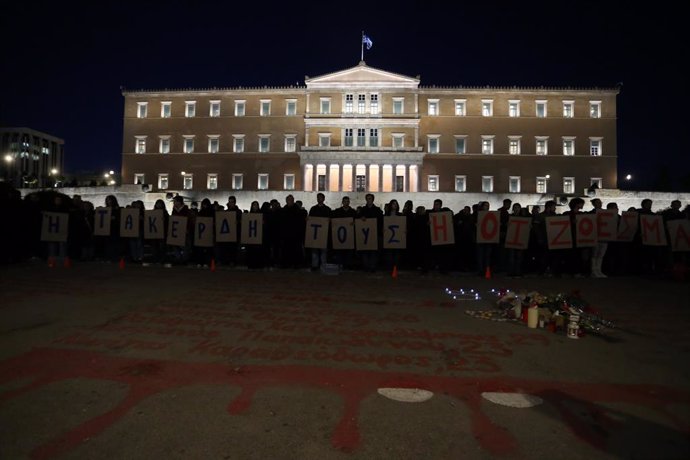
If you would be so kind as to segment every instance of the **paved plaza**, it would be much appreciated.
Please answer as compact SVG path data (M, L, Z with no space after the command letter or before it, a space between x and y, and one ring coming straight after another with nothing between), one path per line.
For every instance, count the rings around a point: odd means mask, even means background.
M482 278L458 274L374 273L346 272L336 275L299 271L145 267L92 262L50 268L41 261L0 268L0 459L38 458L90 459L477 459L500 458L545 459L690 458L690 284L669 279L619 278ZM617 327L575 339L543 329L530 329L522 322L499 322L469 316L465 310L490 310L497 304L492 289L567 294L576 291ZM474 289L481 299L454 298L445 290Z

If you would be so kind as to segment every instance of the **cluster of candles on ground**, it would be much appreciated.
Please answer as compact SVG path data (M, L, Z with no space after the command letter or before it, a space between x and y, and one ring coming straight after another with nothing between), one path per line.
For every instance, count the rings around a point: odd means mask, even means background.
M455 300L464 301L480 301L484 298L490 298L503 299L510 294L519 299L527 301L524 305L517 305L509 311L504 310L505 317L526 323L529 328L546 328L553 332L565 329L567 337L576 339L584 335L584 327L580 326L581 317L586 316L580 308L572 308L564 299L561 307L552 311L544 307L540 307L535 300L518 296L508 288L494 288L483 291L471 288L461 288L457 289L445 288L445 292ZM588 323L591 329L601 330L602 324L595 325L596 320ZM599 323L608 323L607 326L612 326L612 324L594 316L590 319L597 319Z

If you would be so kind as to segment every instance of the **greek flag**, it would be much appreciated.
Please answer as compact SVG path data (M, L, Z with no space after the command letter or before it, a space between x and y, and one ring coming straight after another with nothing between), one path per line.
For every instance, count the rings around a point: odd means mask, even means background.
M367 35L363 35L362 38L362 42L365 46L366 45L367 50L371 49L372 45L373 47L373 42Z

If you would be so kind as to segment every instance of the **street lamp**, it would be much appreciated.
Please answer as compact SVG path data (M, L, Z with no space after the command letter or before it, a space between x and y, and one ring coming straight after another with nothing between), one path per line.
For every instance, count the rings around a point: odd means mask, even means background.
M625 179L629 181L632 180L632 176L631 174L627 174L625 177Z
M14 158L11 154L7 154L4 156L4 160L6 164L6 179L4 179L8 182L14 182L13 178L11 176L11 172L12 164L14 160Z
M57 187L58 185L58 181L56 177L58 173L59 172L57 168L52 168L50 171L51 180L52 184L52 187Z

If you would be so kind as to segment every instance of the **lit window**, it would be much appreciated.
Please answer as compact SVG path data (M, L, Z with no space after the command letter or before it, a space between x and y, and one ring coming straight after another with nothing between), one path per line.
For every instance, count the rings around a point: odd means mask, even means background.
M271 101L269 100L261 100L260 103L260 115L263 116L270 116L271 110Z
M397 134L392 134L392 142L393 148L400 149L404 148L404 134L403 134L395 133Z
M196 101L186 101L185 106L185 117L189 118L191 117L195 117L196 109Z
M536 117L541 118L543 118L547 116L547 102L545 101L536 101Z
M159 153L164 154L170 153L170 137L168 136L161 136L159 140Z
M321 98L320 101L320 113L323 114L330 114L331 112L331 99L329 98Z
M259 174L258 175L258 190L267 190L269 185L269 175L265 173L261 173Z
M601 156L602 154L602 142L601 138L590 138L590 155L593 156Z
M438 99L432 99L428 100L428 115L431 116L438 116L439 114L439 103Z
M293 174L284 174L284 190L294 190L295 188L295 175Z
M193 153L194 151L194 136L184 136L184 153Z
M455 115L458 116L466 116L466 100L462 99L456 99L455 102Z
M466 192L466 183L467 179L465 175L456 175L455 178L455 191L458 192Z
M351 114L354 112L353 103L354 99L354 95L352 94L346 94L345 97L345 113L347 114Z
M520 101L515 100L511 100L510 102L509 100L509 117L519 117L520 115Z
M148 103L146 102L138 102L137 105L137 117L140 118L146 118L147 116L147 111Z
M241 117L245 116L246 104L247 103L243 100L236 100L235 103L235 113L234 111L235 116L240 117Z
M379 113L378 96L378 94L371 94L370 97L370 113L375 115Z
M265 153L269 152L270 148L270 135L259 135L259 152L264 153Z
M566 118L573 118L574 116L574 101L563 101L563 117Z
M242 174L234 173L236 174L232 174L232 189L235 190L242 190L243 188L243 174Z
M137 136L136 139L136 143L135 152L138 154L142 154L146 152L146 136Z
M369 146L372 147L377 147L379 144L379 139L378 134L379 130L376 128L371 128L370 131L369 142Z
M493 154L494 152L494 137L492 136L482 136L482 154Z
M367 95L362 94L358 95L358 113L363 115L366 111L366 96Z
M429 175L428 178L428 191L431 192L435 192L439 191L439 176L437 175Z
M354 145L353 142L353 129L351 128L346 128L344 131L344 136L345 144L343 144L347 147L351 147Z
M572 177L564 177L563 180L563 193L570 194L574 193L575 189L575 185L574 178Z
M428 138L428 153L433 154L439 153L439 135L429 135Z
M603 188L603 179L600 177L592 177L590 180L590 186L596 186L596 188L601 189Z
M482 192L487 193L493 192L493 176L482 176Z
M563 155L568 156L573 156L575 152L575 148L574 143L575 142L574 138L570 137L564 137L563 140Z
M486 117L490 117L493 116L493 101L491 100L482 100L482 116Z
M509 192L512 193L520 193L521 185L521 177L519 176L510 176L509 179Z
M590 101L590 118L600 118L601 116L601 101Z
M145 184L145 175L142 173L135 173L134 176L134 184L137 185L141 185Z
M285 152L295 152L296 150L296 135L286 135L285 138Z
M211 173L207 174L207 189L212 190L216 190L218 187L218 174L216 173Z
M220 101L216 100L212 100L214 101L210 101L209 110L209 116L212 117L220 117Z
M548 153L548 137L538 137L536 140L536 154L539 155L547 155Z
M171 102L161 102L161 117L164 118L170 118L171 116Z
M319 146L322 147L330 147L330 143L331 135L328 133L319 133Z
M158 174L158 189L164 190L168 189L168 174Z
M296 114L296 100L294 100L288 99L290 100L286 100L286 115L289 116L295 116Z
M244 135L233 135L233 152L237 153L241 153L244 152Z
M521 141L520 137L509 137L509 154L514 155L519 155L521 152Z
M189 173L185 173L184 175L183 173L183 189L187 190L191 190L193 187L193 174Z
M536 179L536 193L540 193L542 194L547 193L547 178L544 176L538 176Z
M219 151L219 138L218 134L213 136L208 136L208 153L218 153Z
M455 136L455 152L458 154L462 154L466 153L466 136Z
M400 115L404 113L404 98L393 98L393 114Z

